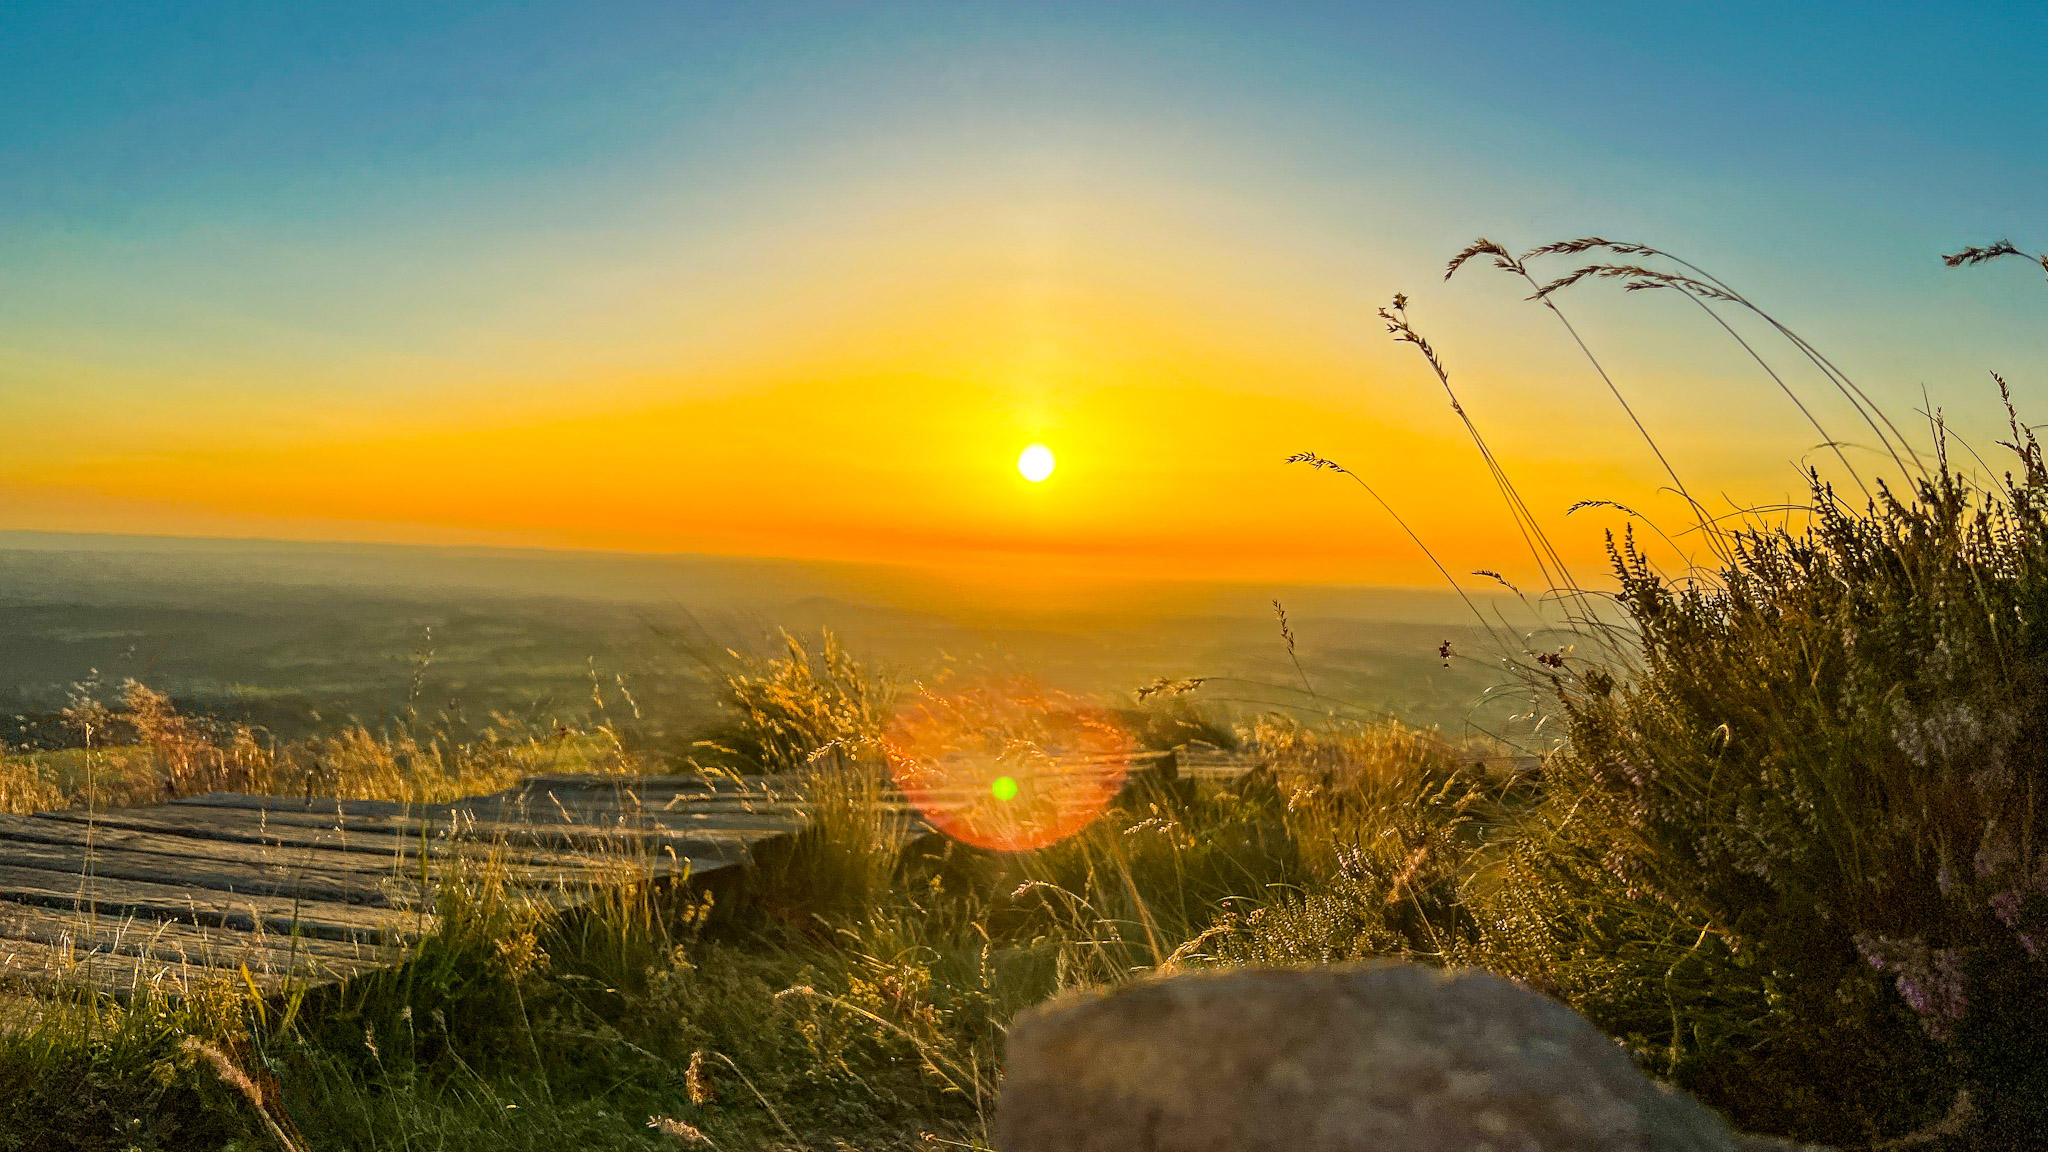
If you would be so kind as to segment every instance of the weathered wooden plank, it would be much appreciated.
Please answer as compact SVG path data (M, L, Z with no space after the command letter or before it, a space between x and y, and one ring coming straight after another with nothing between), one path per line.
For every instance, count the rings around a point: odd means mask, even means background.
M582 891L603 883L635 878L643 868L631 861L608 868L588 860L580 867L549 867L447 855L430 855L424 859L358 851L259 844L149 832L55 820L0 816L0 862L11 858L9 842L18 841L82 848L132 850L174 859L166 862L167 877L183 877L177 861L194 860L246 869L256 874L323 876L336 883L351 882L375 891L388 884L417 893L423 865L429 882L468 882L479 868L521 889ZM645 869L655 875L667 875L679 866L664 856Z
M148 918L181 920L198 924L340 940L361 940L372 943L397 942L432 928L433 917L425 912L411 913L355 905L287 899L250 893L226 893L171 884L86 876L0 863L0 899L55 907L120 911Z
M212 860L190 855L173 855L105 845L56 845L26 841L8 842L4 855L7 864L77 875L154 882L174 879L179 885L230 893L249 893L290 899L409 908L418 902L419 886L400 877L374 877L361 873L333 873L307 868L250 865L244 862Z
M343 817L354 816L386 816L418 811L425 806L398 801L295 797L242 793L214 792L170 799L166 804L177 806L256 808L283 811L299 811Z
M629 842L615 838L620 850L604 855L559 850L519 841L542 839L536 836L513 837L512 844L467 837L454 840L419 822L399 828L342 825L303 814L154 808L113 809L98 813L70 810L37 813L35 819L94 825L150 833L262 845L339 850L368 859L410 860L422 856L474 862L493 862L608 874L642 859L658 864L666 855L654 852L628 853L626 849L654 839L684 855L718 856L720 849L741 846L731 842L685 842L668 837L641 835ZM570 838L554 835L552 841L565 844Z
M82 846L86 844L241 864L254 868L303 868L325 873L358 875L371 881L393 875L416 881L421 872L415 859L369 852L347 852L335 847L292 847L131 830L106 824L20 816L0 816L0 858L7 854L5 842L19 840L39 843Z
M563 855L548 865L527 864L489 852L438 852L411 858L363 850L366 836L351 834L352 853L330 848L284 847L200 838L188 827L175 835L53 820L22 821L28 828L10 827L10 818L0 817L0 862L8 859L7 838L36 835L35 824L52 830L74 847L83 844L89 830L98 848L118 843L121 848L205 860L210 853L239 853L236 866L285 878L311 874L296 861L307 856L324 863L355 862L363 866L359 873L329 868L328 884L355 883L340 891L317 883L300 886L300 897L399 907L408 906L393 896L410 895L413 907L432 906L432 898L419 895L420 866L424 863L430 884L467 884L483 878L504 882L524 891L526 897L559 906L574 906L596 887L683 874L703 875L740 858L725 845L712 853L680 851L673 848L631 855ZM205 873L170 870L163 876L145 874L133 866L99 869L99 874L146 879L176 879L203 887L214 886ZM149 823L154 809L145 809L124 823ZM62 865L66 871L82 871L82 861L70 857ZM245 891L232 870L226 870L233 890ZM293 889L286 883L271 891L287 896ZM253 877L248 891L266 891Z
M521 782L520 788L533 789L577 788L582 789L624 789L642 793L765 793L797 790L801 784L795 777L787 775L754 775L738 777L691 775L628 775L618 776L589 773L547 773L526 777Z
M344 824L303 814L270 814L240 810L167 810L163 808L115 808L94 814L75 809L35 814L35 820L167 836L206 843L234 842L271 851L327 853L379 869L399 869L418 876L418 857L424 853L429 861L499 861L558 871L611 871L607 861L592 854L454 840L429 827L428 834L351 822Z
M815 805L803 798L786 794L775 797L760 795L663 795L617 797L598 791L569 791L560 793L501 793L459 803L471 806L485 804L524 801L526 811L537 813L553 808L565 808L572 812L584 810L680 814L721 815L725 814L801 818L813 810ZM879 802L884 806L902 803L900 795L886 791Z
M164 806L0 818L0 978L68 980L115 992L149 985L180 995L215 970L244 972L266 990L292 980L332 980L398 961L404 949L390 945L431 929L430 886L468 883L483 873L511 882L528 898L560 907L584 903L602 886L676 874L706 875L742 862L752 847L803 827L809 816L792 779L543 775L500 793L437 805L219 794L191 797Z
M451 803L407 808L378 802L378 808L341 812L309 806L301 799L218 793L175 800L179 810L200 809L262 812L268 819L305 826L402 828L415 833L421 821L436 828L446 822L458 820L471 824L525 823L588 825L594 828L636 827L629 817L645 814L650 821L641 827L681 827L686 825L781 830L802 808L784 801L756 812L744 807L651 806L599 793L574 792L561 797L503 793Z
M501 813L456 811L443 820L409 815L345 817L240 804L228 809L183 805L170 814L163 808L110 810L99 815L104 820L151 821L153 828L176 832L189 813L191 826L207 828L206 835L244 835L256 827L288 843L288 829L321 830L403 855L417 852L423 839L429 843L499 845L520 849L520 856L533 856L528 849L552 850L547 859L533 857L533 862L568 865L613 853L628 858L638 853L671 849L689 854L714 855L724 851L742 851L757 839L783 834L790 828L775 822L763 827L720 827L716 819L671 829L652 822L632 827L609 821L584 824L538 821L517 810L503 813L508 819L489 819ZM52 812L38 817L82 820L84 814Z
M41 987L77 987L118 996L132 996L145 990L172 997L186 997L206 983L240 982L241 973L220 967L165 962L159 958L76 949L70 946L23 939L0 939L0 978ZM256 974L252 969L251 976L260 991L278 991L286 981L273 973Z
M448 827L462 841L540 847L631 857L637 854L674 851L695 855L744 854L753 844L787 835L799 825L778 820L765 826L748 826L746 822L721 823L715 820L667 826L651 821L634 824L542 822L508 813L504 820L458 818L428 826L436 832ZM394 820L394 831L411 832L410 828Z
M790 798L732 797L698 798L684 797L662 798L652 796L639 805L639 810L677 812L727 812L777 814L800 814L812 808L810 801ZM595 802L585 798L584 803Z
M684 813L715 815L799 817L806 807L794 796L719 794L698 792L641 794L629 791L598 788L527 789L521 788L434 806L422 815L438 818L464 817L474 819L509 821L535 820L556 823L582 823L594 818L615 824L623 814Z
M526 824L586 826L601 831L693 826L786 830L802 810L788 803L766 805L758 812L743 806L716 805L702 808L696 801L673 808L643 803L632 797L620 797L601 792L530 795L516 792L493 794L386 816L349 817L348 827L402 827L413 830L421 820L435 826L451 821L486 832L500 831L495 825ZM296 820L312 820L318 817L260 803L263 798L251 796L237 805Z
M589 803L649 810L678 810L776 812L805 810L811 806L807 793L788 788L770 792L668 792L651 790L644 793L603 789L535 788L514 789L457 802L466 805L482 802L525 799L530 803L547 803L558 801L572 806Z
M380 857L397 862L418 854L418 840L397 838L369 829L359 838L330 818L292 821L271 819L262 811L153 807L114 808L93 812L77 808L35 813L32 819L201 839L265 845L333 850L367 860Z
M574 802L490 804L455 810L458 816L482 826L505 824L531 824L551 828L562 826L605 832L616 831L628 832L654 830L681 831L685 830L790 832L804 823L802 814L795 811L752 812L740 809L642 809L580 799Z
M118 915L95 915L16 903L0 903L0 938L33 941L76 950L152 958L166 963L235 968L248 967L252 973L323 980L338 978L399 962L404 949L299 937L274 937L267 934Z
M486 809L453 811L446 819L393 818L370 822L349 822L350 831L378 828L400 836L441 835L469 842L552 848L578 854L621 854L627 856L670 849L695 854L742 853L755 842L787 834L799 825L793 820L778 818L765 821L705 819L628 818L591 809L583 821L560 809Z
M758 782L779 781L782 787L736 787L722 779L713 784L700 777L614 777L589 774L532 776L513 789L449 803L419 804L395 801L291 797L233 793L210 793L173 799L168 803L183 806L259 809L276 812L292 811L341 817L446 816L453 810L469 808L488 802L534 798L544 803L550 793L564 799L598 797L645 807L658 807L680 802L716 802L752 799L761 802L793 799L796 795L783 777L751 777Z
M803 798L787 794L771 795L643 794L574 789L568 790L517 790L464 800L435 810L437 816L451 811L490 808L538 813L562 807L573 809L588 807L621 811L681 811L783 813L801 812L808 806Z

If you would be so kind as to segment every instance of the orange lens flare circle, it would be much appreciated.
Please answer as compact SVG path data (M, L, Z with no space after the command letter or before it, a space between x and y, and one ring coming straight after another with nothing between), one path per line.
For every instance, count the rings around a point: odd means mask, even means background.
M884 731L884 746L894 783L934 828L963 843L995 851L1018 852L1049 846L1088 826L1119 793L1130 766L1132 743L1108 711L1024 678L990 678L919 694L896 713Z

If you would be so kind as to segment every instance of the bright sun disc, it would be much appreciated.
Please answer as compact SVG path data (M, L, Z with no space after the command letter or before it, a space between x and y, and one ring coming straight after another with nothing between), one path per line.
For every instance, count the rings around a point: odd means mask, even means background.
M1034 483L1041 482L1048 478L1055 469L1056 463L1054 456L1050 449L1043 445L1034 443L1025 448L1020 454L1017 461L1017 469L1026 479Z

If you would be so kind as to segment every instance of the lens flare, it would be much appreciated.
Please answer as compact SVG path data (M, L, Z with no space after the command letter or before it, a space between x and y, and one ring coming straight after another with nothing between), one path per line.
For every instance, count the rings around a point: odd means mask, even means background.
M1129 768L1132 743L1107 711L1024 678L988 678L940 691L925 690L901 709L885 729L884 744L894 783L937 830L964 843L997 851L1024 851L1051 845L1089 825L1119 793Z

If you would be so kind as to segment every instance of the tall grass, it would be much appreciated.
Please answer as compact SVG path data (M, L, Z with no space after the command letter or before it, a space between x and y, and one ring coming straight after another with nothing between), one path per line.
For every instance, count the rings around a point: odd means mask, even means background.
M578 917L448 908L449 925L405 970L372 977L303 1010L289 1027L257 1028L259 1058L276 1070L290 1118L315 1148L656 1147L698 1132L712 1147L908 1149L984 1147L1007 1019L1064 987L1118 981L1183 965L1219 962L1212 945L1244 915L1316 888L1345 869L1357 828L1393 797L1426 791L1454 805L1485 772L1469 762L1490 751L1392 727L1316 733L1271 722L1246 728L1243 739L1270 768L1238 781L1137 788L1080 835L1033 853L995 853L915 834L887 794L871 744L891 703L888 682L842 652L829 660L793 641L781 656L736 672L721 748L786 749L783 762L733 761L730 767L794 766L808 777L813 826L732 888L631 891ZM1182 733L1186 709L1167 701L1152 728ZM793 716L821 720L797 741Z
M107 701L82 684L64 715L78 746L53 751L0 752L0 812L23 813L63 807L106 807L158 803L175 797L218 791L432 803L499 790L533 774L555 772L633 772L649 762L608 725L538 727L499 715L479 733L459 736L451 729L411 721L377 730L357 722L299 741L278 742L251 726L181 714L165 694L130 679Z
M1584 938L1573 903L1628 922L1627 936L1669 969L1660 989L1643 984L1644 968L1612 975L1553 963L1545 974L1615 1032L1635 1038L1657 1068L1757 1126L1849 1142L1906 1131L1966 1102L1986 1139L2039 1139L2048 1129L2048 1065L2035 1038L2048 1029L2048 964L2040 954L2048 906L2048 862L2037 837L2048 770L2048 682L2043 681L2048 568L2040 452L2014 420L2021 471L1995 488L1974 488L1941 463L1908 499L1880 487L1874 503L1853 510L1816 482L1814 522L1805 531L1741 530L1716 582L1673 587L1623 544L1615 570L1645 657L1641 672L1616 687L1560 676L1570 738L1551 764L1540 854L1522 853L1520 874L1551 899L1550 936Z
M1271 958L1273 926L1317 942L1324 955L1389 954L1489 966L1568 1000L1629 1046L1650 1070L1690 1088L1748 1128L1834 1143L2039 1148L2048 1136L2048 959L2048 859L2038 843L2048 703L2040 622L2048 602L2047 474L2040 449L2006 399L2015 471L1982 483L1953 468L1941 419L1916 446L1826 357L1719 279L1651 247L1589 238L1514 254L1483 240L1459 255L1450 270L1481 254L1526 281L1543 304L1582 281L1683 293L1738 342L1809 419L1860 496L1848 501L1816 472L1798 518L1711 517L1694 501L1700 552L1668 579L1627 536L1609 544L1624 628L1580 617L1583 657L1507 650L1523 677L1561 708L1565 740L1543 765L1540 796L1494 838L1439 866L1468 813L1411 801L1381 819L1380 838L1420 821L1412 878L1435 898L1405 897L1380 866L1244 920L1222 950L1228 957ZM1847 404L1897 469L1891 478L1860 475L1790 381L1721 311L1759 318ZM1557 595L1576 603L1585 590L1571 581L1452 389L1451 396ZM1396 301L1388 331L1418 348L1448 391L1449 373ZM1589 255L1596 261L1541 283L1532 260ZM2019 254L2010 244L1958 254L1951 265ZM1392 913L1406 906L1427 932L1403 931Z
M673 888L633 884L569 917L522 899L487 869L443 892L442 927L405 966L279 1008L243 996L220 1018L187 1018L178 1007L73 1001L67 1012L126 1012L126 1033L89 1033L78 1015L0 1040L0 1068L46 1089L63 1068L91 1070L91 1090L55 1099L57 1122L18 1115L13 1132L82 1131L108 1111L133 1111L134 1131L52 1147L174 1146L192 1115L207 1115L211 1147L264 1138L266 1114L316 1148L656 1148L700 1134L712 1147L910 1149L984 1146L1007 1020L1064 987L1112 983L1192 965L1323 962L1377 955L1492 967L1580 1006L1660 1073L1685 1083L1748 1125L1856 1142L1919 1128L1946 1111L1964 1079L1849 934L1838 984L1823 985L1758 924L1799 939L1794 912L1776 904L1732 915L1668 876L1645 881L1631 867L1681 868L1648 836L1636 795L1610 778L1603 723L1636 741L1653 728L1630 712L1662 697L1569 668L1574 746L1535 769L1496 746L1383 724L1340 727L1252 717L1233 735L1256 769L1241 778L1135 789L1080 835L1033 853L996 853L914 836L885 796L871 727L820 725L802 765L816 806L813 827L732 887ZM736 674L724 747L766 747L792 716L884 716L887 683L842 652L829 666L795 644L781 657ZM181 1045L196 1030L240 1068L275 1082L274 1109L259 1109ZM762 682L799 683L778 710L760 708Z

